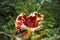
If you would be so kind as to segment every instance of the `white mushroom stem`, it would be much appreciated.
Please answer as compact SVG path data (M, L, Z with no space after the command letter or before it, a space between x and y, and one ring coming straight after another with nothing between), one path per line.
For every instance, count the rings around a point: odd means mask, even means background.
M16 36L15 37L16 40L21 40L21 38Z

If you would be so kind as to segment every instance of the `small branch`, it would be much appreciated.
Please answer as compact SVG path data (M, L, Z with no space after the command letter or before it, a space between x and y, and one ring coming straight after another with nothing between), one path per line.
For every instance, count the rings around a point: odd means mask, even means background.
M0 32L0 34L3 34L8 36L11 37L11 35L9 35L9 34L4 32Z

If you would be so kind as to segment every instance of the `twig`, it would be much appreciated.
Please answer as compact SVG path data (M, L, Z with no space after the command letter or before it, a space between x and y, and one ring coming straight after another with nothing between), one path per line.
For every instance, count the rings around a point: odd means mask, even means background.
M10 37L12 36L4 32L2 32L0 30L0 34L3 34L8 36Z

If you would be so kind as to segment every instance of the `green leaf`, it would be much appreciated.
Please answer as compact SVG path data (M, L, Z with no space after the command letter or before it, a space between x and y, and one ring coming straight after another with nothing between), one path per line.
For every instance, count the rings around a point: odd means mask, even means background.
M53 1L51 0L45 0L50 3Z

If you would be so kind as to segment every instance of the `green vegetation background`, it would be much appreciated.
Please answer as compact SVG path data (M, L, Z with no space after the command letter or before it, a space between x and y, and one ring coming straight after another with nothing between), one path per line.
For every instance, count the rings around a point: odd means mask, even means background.
M60 0L42 0L44 1L40 0L0 0L0 40L11 40L13 38L15 31L16 33L15 26L15 22L16 18L21 12L25 12L26 14L27 15L28 15L32 12L36 11L39 12L45 16L44 21L44 31L46 31L46 36L42 39L45 40L60 40Z

